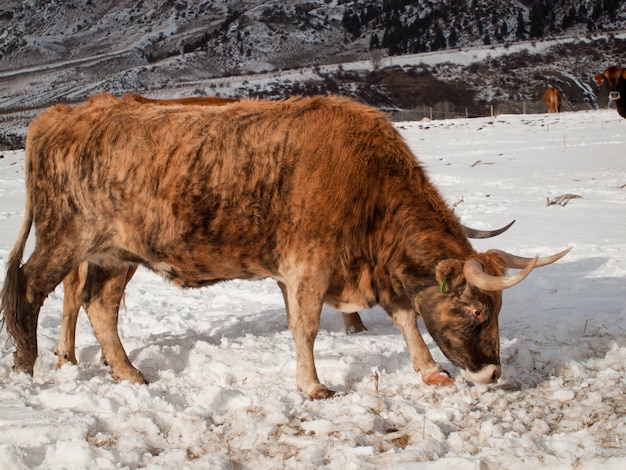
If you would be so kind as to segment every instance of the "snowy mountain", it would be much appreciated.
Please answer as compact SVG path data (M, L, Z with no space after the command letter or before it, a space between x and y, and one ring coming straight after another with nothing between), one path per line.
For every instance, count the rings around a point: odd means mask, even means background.
M314 0L298 2L251 0L194 1L180 0L52 0L5 0L0 9L0 141L20 146L28 121L42 108L56 102L76 102L104 89L117 93L137 91L155 96L194 94L260 95L274 98L295 94L338 92L392 110L414 110L435 107L436 112L484 115L490 106L514 101L515 112L543 110L538 97L549 83L560 88L566 97L566 110L598 107L598 90L592 82L593 73L620 59L626 50L626 43L620 33L626 26L626 3L615 0L524 1L450 0ZM504 52L480 55L463 63L441 60L430 66L421 57L479 49L490 51L504 47ZM412 58L396 66L398 57ZM536 47L549 40L552 47ZM521 49L512 46L522 43L528 47ZM347 67L357 61L360 67Z

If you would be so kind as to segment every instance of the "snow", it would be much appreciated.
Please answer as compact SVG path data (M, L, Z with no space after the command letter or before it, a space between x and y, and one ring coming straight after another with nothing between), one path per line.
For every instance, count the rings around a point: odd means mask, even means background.
M130 358L152 383L140 386L115 382L100 361L100 351L85 314L79 317L77 345L79 364L57 368L53 351L59 336L63 292L60 286L46 301L39 317L39 356L33 377L12 372L12 347L4 330L0 337L0 467L17 469L158 468L437 469L626 469L626 287L626 163L624 151L626 123L613 109L551 115L505 115L489 118L397 123L399 129L428 170L431 177L467 226L494 229L516 219L512 229L494 239L472 241L479 250L495 247L526 256L555 253L571 245L573 250L556 264L536 270L522 284L506 291L500 319L503 377L495 385L472 385L451 365L422 328L434 357L458 379L451 388L426 387L411 367L403 339L379 308L361 312L369 332L346 336L339 313L325 308L316 347L316 360L321 380L339 393L331 399L314 402L295 390L295 351L287 327L281 294L273 281L235 281L204 289L181 291L147 270L139 270L127 288L126 305L120 316L120 334ZM5 152L0 160L0 282L23 216L24 190L23 151ZM546 203L564 194L578 195L562 205Z

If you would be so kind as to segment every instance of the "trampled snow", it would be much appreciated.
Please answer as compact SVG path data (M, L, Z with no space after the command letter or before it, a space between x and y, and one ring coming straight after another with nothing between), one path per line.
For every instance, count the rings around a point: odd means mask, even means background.
M141 268L127 288L126 305L120 316L120 336L132 361L152 381L147 387L115 382L101 363L99 346L84 313L79 318L77 345L79 364L56 369L54 351L59 335L63 293L61 285L46 301L39 317L39 356L33 377L12 372L12 347L4 330L0 337L0 468L156 468L433 469L482 469L573 468L612 470L626 467L626 145L626 123L613 109L553 115L507 115L479 119L397 123L399 129L466 226L494 229L516 219L510 231L494 239L473 241L481 251L493 247L526 256L555 253L571 245L574 250L556 264L535 270L523 283L505 292L500 318L503 377L493 386L469 384L441 353L423 327L423 333L436 359L458 379L451 388L427 387L411 366L403 339L379 307L362 313L368 332L346 336L339 313L325 308L316 345L316 360L321 381L339 392L333 399L313 401L296 391L294 349L280 292L273 281L235 281L197 290L180 290ZM22 223L24 198L24 154L6 151L0 159L0 282L4 279L6 261Z

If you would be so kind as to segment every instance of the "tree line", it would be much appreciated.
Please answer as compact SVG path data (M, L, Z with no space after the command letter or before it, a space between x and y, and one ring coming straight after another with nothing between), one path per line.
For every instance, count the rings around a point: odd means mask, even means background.
M482 0L443 0L439 2L430 2L428 10L421 7L422 2L415 0L383 0L359 6L353 3L346 7L342 20L343 27L353 40L369 33L369 49L385 48L392 55L426 52L458 47L461 36L474 42L479 41L486 45L511 41L530 40L561 33L575 26L584 25L589 32L600 30L604 24L599 20L615 21L621 0L596 0L590 3L580 0L532 0L524 2L527 8L514 7L511 2L494 2Z

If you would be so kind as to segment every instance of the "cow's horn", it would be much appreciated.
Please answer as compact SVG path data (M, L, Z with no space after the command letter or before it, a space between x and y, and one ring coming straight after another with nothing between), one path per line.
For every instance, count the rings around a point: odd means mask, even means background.
M490 250L487 252L497 253L505 259L506 267L517 269L524 269L533 258L522 257L510 254L500 250ZM573 247L569 247L564 250L554 255L539 258L535 267L542 267L553 263L557 261L567 254Z
M527 264L523 270L511 275L497 276L490 275L484 272L482 265L476 260L469 260L465 262L463 271L468 283L483 290L490 291L500 291L512 287L525 279L530 273L538 261L539 257L535 255L535 258L530 260L531 262Z
M505 259L505 265L509 268L521 269L523 270L513 275L501 276L493 276L485 273L481 264L475 260L467 260L464 266L464 275L469 283L481 289L490 291L507 289L519 283L526 278L531 271L537 267L542 267L554 263L571 251L572 247L569 247L564 250L556 254L550 256L539 258L538 255L533 258L526 258L510 254L500 250L489 250L488 253L496 253Z
M468 227L462 224L462 227L466 237L476 239L482 239L494 237L504 232L510 228L515 222L515 219L512 222L503 227L499 229L493 230L479 230Z

